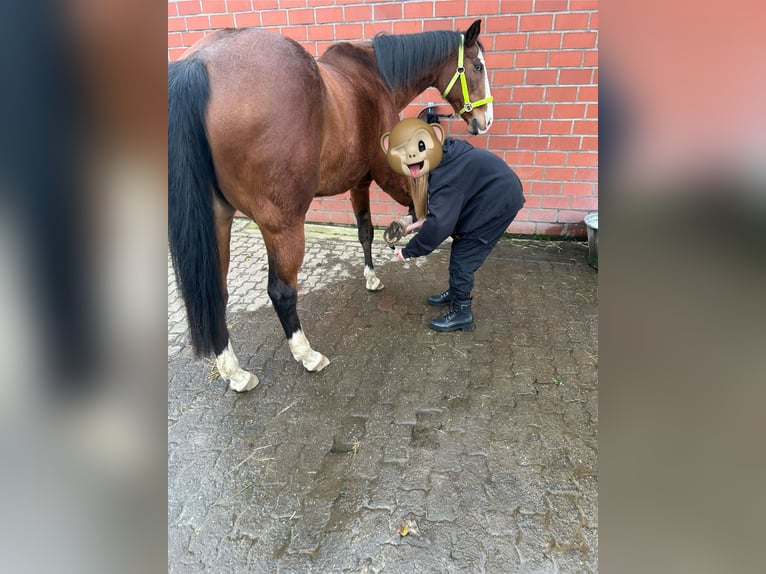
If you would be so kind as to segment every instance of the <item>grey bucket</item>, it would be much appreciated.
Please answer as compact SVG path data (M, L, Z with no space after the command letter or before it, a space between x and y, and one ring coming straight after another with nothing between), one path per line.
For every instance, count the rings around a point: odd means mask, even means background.
M588 253L587 260L590 265L596 269L598 269L598 212L592 212L585 216L584 221L587 227L588 249Z

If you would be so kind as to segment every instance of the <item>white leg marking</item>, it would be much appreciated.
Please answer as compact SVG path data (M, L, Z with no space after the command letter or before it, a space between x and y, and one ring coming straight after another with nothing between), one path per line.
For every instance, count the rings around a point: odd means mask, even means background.
M364 275L366 280L366 286L367 290L372 291L382 290L385 287L377 276L375 270L365 265L364 271Z
M311 348L310 344L302 330L298 330L292 335L288 341L290 349L296 361L301 362L306 369L313 372L320 371L328 365L330 361L323 355L315 351Z
M258 378L253 374L241 368L238 360L229 341L227 348L221 354L216 357L216 366L222 378L229 381L229 387L238 392L242 392L250 390L259 384Z

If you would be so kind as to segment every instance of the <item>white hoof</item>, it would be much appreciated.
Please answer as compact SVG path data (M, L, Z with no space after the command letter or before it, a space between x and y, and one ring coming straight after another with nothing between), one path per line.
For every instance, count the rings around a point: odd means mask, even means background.
M318 372L325 368L330 363L329 359L320 353L315 351L311 351L310 357L302 361L303 366L310 372Z
M376 291L380 290L384 288L383 284L377 276L374 269L365 266L364 274L366 281L366 289L369 291Z
M292 335L288 341L289 346L295 360L301 363L308 370L312 372L320 371L328 365L330 361L322 354L315 351L311 348L310 344L302 330L298 330Z
M258 378L253 374L241 368L229 340L227 348L221 354L216 357L216 366L222 379L229 381L229 387L238 392L244 392L252 389L259 384Z

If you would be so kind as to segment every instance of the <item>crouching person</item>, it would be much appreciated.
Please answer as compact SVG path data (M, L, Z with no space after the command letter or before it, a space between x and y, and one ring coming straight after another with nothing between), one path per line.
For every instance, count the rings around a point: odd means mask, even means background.
M381 144L388 155L390 165L399 172L414 177L414 186L428 189L423 195L426 205L426 216L405 228L405 235L419 228L418 233L401 249L394 254L401 261L429 254L449 236L453 238L450 256L448 288L443 293L426 298L429 305L449 307L449 311L443 316L431 321L431 327L438 331L473 330L474 324L471 303L475 274L524 204L523 187L517 175L503 160L490 152L477 148L462 140L444 137L440 125L407 119L399 123L391 133L383 136ZM395 133L406 122L410 123L405 135ZM414 195L417 210L418 195ZM416 126L412 121L422 124Z

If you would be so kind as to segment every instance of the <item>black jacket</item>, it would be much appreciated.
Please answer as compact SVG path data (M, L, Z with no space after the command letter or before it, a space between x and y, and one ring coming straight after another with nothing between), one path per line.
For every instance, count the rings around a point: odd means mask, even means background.
M474 238L486 243L495 237L487 236L486 231L494 232L493 227L514 217L524 204L523 189L519 178L504 161L492 153L473 146L462 140L446 138L443 147L443 157L441 163L429 174L428 205L428 214L420 230L401 251L405 258L422 256L430 253L449 236Z

